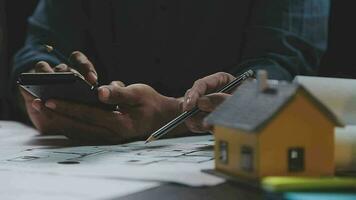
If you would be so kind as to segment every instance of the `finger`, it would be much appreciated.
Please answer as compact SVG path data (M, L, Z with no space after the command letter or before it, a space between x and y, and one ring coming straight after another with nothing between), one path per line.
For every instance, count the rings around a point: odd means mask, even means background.
M43 107L43 104L41 100L39 99L34 99L31 103L32 108L36 111L38 112L42 112L41 111Z
M54 112L50 110L45 107L42 107L41 114L47 115L47 116L51 115L51 121L46 124L43 124L41 128L43 133L52 134L61 134L67 136L68 138L75 139L83 141L96 142L104 142L108 143L112 140L117 140L116 137L120 136L115 133L104 127L94 125L90 123L86 123Z
M185 94L183 99L183 103L182 106L184 111L188 110L187 109L187 105L190 104L191 98L190 93L191 89L188 89Z
M79 73L83 75L86 80L90 83L96 86L98 78L96 77L98 76L94 66L84 54L78 51L76 51L72 53L69 59L72 64L73 62L74 67L79 71Z
M31 102L37 97L35 97L23 88L22 87L22 86L17 87L19 88L20 93L24 99L26 103L27 102Z
M185 123L189 130L196 133L201 133L209 131L208 128L207 130L203 124L203 122L204 118L209 114L204 112L200 112L186 120Z
M50 134L61 134L65 135L70 138L74 138L86 141L99 141L111 142L109 143L120 141L121 137L120 132L115 132L103 126L93 125L93 123L87 123L56 112L46 107L40 99L34 99L32 105L37 115L42 115L47 121L39 121L35 119L34 122L36 126L41 133Z
M63 64L60 64L53 68L54 71L57 72L70 72L71 71L69 67L65 64L61 63Z
M38 62L35 66L35 72L40 73L53 73L54 71L48 63L44 61L42 61Z
M25 105L26 105L26 109L29 115L33 114L37 114L40 109L41 105L38 104L42 104L41 100L38 98L34 96L26 90L21 86L19 86L19 90L21 95L23 98Z
M87 123L93 123L102 126L107 126L107 124L109 124L114 121L118 123L125 119L124 118L121 113L117 112L109 111L104 110L90 106L59 100L50 99L45 102L45 106L49 109L55 112Z
M217 106L221 104L224 101L231 96L230 94L222 93L212 93L214 94L207 95L202 97L198 99L197 104L198 108L202 111L207 112L211 112L215 110Z
M58 124L56 123L51 123L53 119L53 117L52 113L48 112L46 112L46 109L43 103L40 99L34 99L27 107L26 105L27 110L32 122L37 129L38 129L40 133L47 134L54 134L53 128Z
M105 87L102 87L98 89L98 93L99 99L106 103L108 103L107 100L110 99L110 93L111 93L109 89ZM125 87L125 84L123 82L119 81L112 81L110 84L111 86L116 87ZM116 104L114 101L113 104Z
M33 123L40 133L47 134L60 134L69 133L72 135L66 134L67 136L80 135L82 140L95 140L102 139L100 140L106 139L113 138L112 133L104 128L100 127L95 127L90 123L85 124L82 122L74 120L54 112L47 108L44 104L40 99L35 99L22 89L19 90L26 95L25 99L27 100L27 104L33 108L31 109L27 109Z
M125 87L125 84L123 82L119 81L113 81L109 84L112 85L121 87Z
M71 119L71 118L57 114L55 113L57 119L57 123L62 125L61 127L57 129L57 133L58 132L66 136L71 139L74 139L82 141L91 142L101 143L102 142L107 143L111 143L118 140L119 135L104 127L97 126L87 123Z
M37 98L35 99L31 102L32 109L33 108L32 110L37 114L41 113L42 114L44 113L48 121L49 120L53 119L53 117L52 113L46 112L48 113L43 112L48 110L45 106L43 101L40 99Z
M233 75L224 72L221 72L205 77L194 82L193 87L187 92L185 96L185 100L183 104L183 109L186 110L191 110L197 103L198 98L208 93L210 93L217 90L221 88L235 79Z
M124 104L131 105L135 105L138 100L140 97L135 90L133 90L127 87L123 87L116 85L108 85L106 86L101 86L98 90L98 95L100 100L104 103L117 105Z
M72 103L67 102L58 100L49 100L44 104L48 110L50 106L51 108L50 110L57 114L61 115L74 121L79 122L83 124L88 124L92 125L96 127L93 131L86 130L85 132L74 132L70 130L66 130L66 136L79 139L83 138L87 141L93 140L94 142L99 139L107 143L118 143L126 141L130 138L130 135L127 135L127 131L129 130L128 125L131 124L129 116L128 116L116 111L107 111L95 108L89 106ZM70 126L71 130L74 128ZM56 106L51 105L49 104L53 104Z
M209 132L213 134L215 133L213 133L214 127L214 126L210 124L207 123L204 117L202 124L203 128L204 129L208 131L206 132Z

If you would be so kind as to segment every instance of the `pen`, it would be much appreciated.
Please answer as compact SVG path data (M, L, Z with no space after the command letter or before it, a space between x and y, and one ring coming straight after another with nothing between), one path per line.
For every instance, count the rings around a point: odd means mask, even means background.
M150 135L148 139L147 139L145 143L149 143L150 142L158 139L164 135L165 135L170 131L182 123L188 118L192 116L200 111L198 107L194 107L192 110L183 112L183 113L162 127ZM221 92L226 92L230 90L240 84L245 80L249 78L254 76L254 72L252 70L248 70L239 76L234 80L216 92L218 93Z
M67 58L66 56L65 56L61 53L52 47L52 46L46 44L44 45L43 45L46 50L48 53L52 53L59 59L67 65L70 66L68 65L72 65L71 64Z

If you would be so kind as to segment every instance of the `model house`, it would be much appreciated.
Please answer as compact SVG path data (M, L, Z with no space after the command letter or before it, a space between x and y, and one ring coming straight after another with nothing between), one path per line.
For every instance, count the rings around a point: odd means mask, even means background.
M334 114L330 111L302 86L294 83L268 81L266 73L260 72L257 81L250 80L241 85L234 94L206 118L206 122L214 126L215 144L215 161L217 170L232 175L249 178L258 178L268 176L329 176L334 174L334 126L343 126Z

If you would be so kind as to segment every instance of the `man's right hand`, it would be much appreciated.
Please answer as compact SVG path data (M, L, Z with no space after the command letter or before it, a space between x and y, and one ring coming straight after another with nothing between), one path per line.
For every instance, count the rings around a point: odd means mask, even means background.
M225 100L231 96L231 94L225 93L211 93L221 88L235 79L235 77L230 74L223 72L219 72L200 79L195 82L191 89L186 92L184 99L183 107L183 111L187 111L193 109L196 105L201 112L187 119L185 122L190 131L198 133L211 131L211 127L204 124L204 118Z

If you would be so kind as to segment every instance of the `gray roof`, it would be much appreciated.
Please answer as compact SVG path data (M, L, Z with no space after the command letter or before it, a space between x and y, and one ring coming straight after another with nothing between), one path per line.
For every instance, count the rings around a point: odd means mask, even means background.
M285 82L273 82L269 81L269 88L274 88L266 92L259 92L256 81L250 80L241 85L236 92L205 119L208 124L225 126L226 127L235 128L250 132L254 132L263 127L295 96L297 90L301 89L305 91L310 100L321 110L338 126L343 126L343 124L336 118L334 114L330 111L307 91L303 86Z

